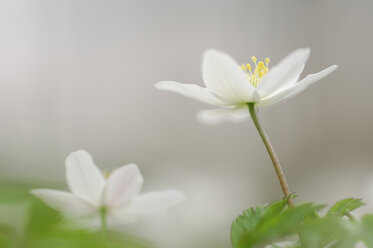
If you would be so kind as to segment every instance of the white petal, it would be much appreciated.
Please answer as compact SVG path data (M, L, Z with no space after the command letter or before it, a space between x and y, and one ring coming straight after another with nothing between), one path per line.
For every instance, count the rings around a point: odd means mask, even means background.
M138 194L142 186L143 182L143 178L138 168L135 164L128 164L130 165L123 166L112 173L109 178L105 190L105 198L104 203L109 207L120 207L127 203L134 197Z
M156 84L155 83L155 87L160 90L166 90L178 93L191 98L213 105L221 106L226 104L222 101L216 98L207 88L203 88L197 85L191 84L183 84L175 82L169 81L163 81Z
M234 105L242 103L253 102L259 99L259 95L247 78L245 73L241 71L239 66L235 60L228 55L222 52L214 50L209 50L204 53L202 65L203 79L206 86L210 91L228 100L230 105Z
M140 218L145 218L165 213L168 208L177 203L185 199L185 196L182 192L174 190L167 190L169 191L152 192L140 195L134 199L130 204L124 207L120 208L111 208L109 212L109 218L115 223L119 225L124 224L129 224L134 222Z
M324 70L314 74L310 74L307 76L302 80L297 83L286 86L285 86L267 97L261 100L258 104L258 106L266 106L271 105L290 98L291 97L301 92L313 83L327 76L328 75L337 68L337 65L333 65Z
M55 209L61 212L66 216L71 217L87 217L93 215L97 212L97 208L96 208L91 204L68 192L56 190L46 189L36 189L31 191L31 193L43 200L46 204Z
M292 52L286 57L277 65L271 68L266 76L261 81L258 86L258 90L261 97L265 97L281 87L290 84L295 83L298 79L303 70L310 53L310 48L304 48L302 49L298 49Z
M198 112L197 116L197 120L205 124L212 125L218 124L223 122L226 121L237 123L247 120L249 117L249 113L248 108L245 104L244 106L236 108L225 108L217 109L203 110Z
M79 151L72 153L67 157L66 162L66 176L69 187L74 194L91 203L97 206L101 204L102 193L105 185L105 180L101 172L95 165L90 154L83 150L79 150Z
M133 209L127 208L112 208L108 213L108 220L110 221L113 228L117 227L116 229L122 225L126 225L134 223L137 219L138 217L137 213Z
M182 192L175 190L166 190L168 191L151 192L140 195L134 199L131 205L131 209L139 215L145 215L160 214L165 213L167 209L173 205L178 203L181 201L185 200L185 196Z

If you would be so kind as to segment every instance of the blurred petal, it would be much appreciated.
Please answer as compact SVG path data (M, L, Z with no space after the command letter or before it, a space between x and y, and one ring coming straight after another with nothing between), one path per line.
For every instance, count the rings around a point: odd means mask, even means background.
M174 190L167 190L169 191L153 192L143 194L133 199L133 200L130 204L123 208L114 208L110 209L109 216L112 221L112 225L129 224L134 222L140 217L148 217L165 213L169 207L185 199L184 193Z
M275 91L279 88L296 82L303 70L310 53L310 48L304 48L302 49L298 49L292 52L286 57L277 65L271 68L266 76L261 81L258 86L258 90L261 97L265 97Z
M209 104L214 105L220 106L225 104L224 102L216 98L207 88L203 88L197 85L191 84L183 84L175 82L169 81L163 81L156 84L155 85L156 88L160 90L165 90L175 92L180 94Z
M143 182L143 178L138 168L135 164L129 164L118 169L113 172L110 176L107 182L105 190L105 198L104 203L109 207L121 207L138 194L142 186Z
M315 82L327 76L328 75L338 67L337 65L333 65L324 70L314 74L310 74L307 76L302 80L297 83L286 86L285 86L262 100L258 103L258 106L266 106L274 104L285 100L301 92L309 86Z
M126 225L136 222L138 216L137 215L135 211L135 210L127 208L112 208L108 214L108 220L111 226L116 229L120 229L120 228L123 224Z
M93 215L97 212L97 208L91 204L68 192L56 190L46 189L36 189L31 191L32 194L38 197L43 200L46 204L55 209L59 211L65 215L69 217L87 217Z
M245 106L237 108L225 108L217 109L203 110L198 112L197 117L198 121L209 125L213 125L221 123L225 121L228 121L236 123L241 122L247 120L249 116L249 112L247 107L245 104Z
M259 96L256 90L246 77L246 74L239 69L239 65L228 55L222 52L215 50L209 50L204 53L202 65L203 79L206 87L212 92L225 98L228 104L233 105L241 103L252 102L258 100Z
M105 183L105 180L101 172L95 165L90 154L83 150L79 150L79 151L72 153L67 157L66 162L66 174L67 182L71 190L74 194L91 203L97 206L101 204L101 197Z
M134 199L131 205L131 209L138 215L145 215L162 214L166 212L168 208L184 200L185 200L185 196L182 192L174 190L166 190L168 191L153 192L147 193L140 195Z

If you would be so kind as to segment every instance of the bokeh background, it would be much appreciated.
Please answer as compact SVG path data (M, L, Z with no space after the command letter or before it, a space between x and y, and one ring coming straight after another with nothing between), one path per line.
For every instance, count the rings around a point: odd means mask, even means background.
M172 188L183 190L189 199L173 209L165 216L143 226L131 228L135 234L154 240L161 247L230 247L229 233L231 221L247 207L281 198L281 192L269 159L252 123L206 126L196 121L196 112L210 106L167 92L157 91L152 85L161 80L173 80L185 83L202 83L200 67L201 54L208 48L216 48L228 52L239 62L245 63L253 55L262 58L269 56L273 65L294 49L301 47L311 47L311 55L303 75L319 71L332 64L339 64L338 70L291 100L269 108L260 109L260 116L278 154L292 190L298 194L297 201L316 201L328 203L351 196L362 197L367 201L366 211L373 210L373 150L372 81L373 1L324 0L316 1L285 0L281 1L168 1L2 0L0 6L0 178L2 186L13 182L66 187L64 176L64 159L69 153L78 149L85 149L91 153L99 167L108 170L130 162L138 164L145 178L144 192Z

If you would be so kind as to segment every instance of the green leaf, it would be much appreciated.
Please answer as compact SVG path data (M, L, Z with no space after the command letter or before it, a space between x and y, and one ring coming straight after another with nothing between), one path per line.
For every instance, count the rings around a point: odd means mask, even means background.
M272 203L263 208L263 206L259 206L255 208L251 208L245 211L243 215L239 216L232 225L232 234L231 232L232 243L235 248L247 248L259 245L271 244L271 243L288 235L296 234L299 226L306 217L316 216L315 212L322 208L322 206L309 203L300 205L294 207L288 208L287 205L288 198Z
M247 231L242 237L239 243L240 248L252 247L259 244L268 244L289 235L296 234L300 224L303 219L310 216L313 216L315 212L321 208L321 206L316 206L310 203L306 203L308 204L304 204L286 209L277 215L269 219L260 220L256 228L252 231Z
M366 204L364 203L363 203L361 199L353 198L346 198L348 199L341 200L334 204L329 210L327 214L328 215L333 215L342 217L343 216L347 215L352 211Z
M339 215L327 214L322 218L317 218L309 219L300 227L299 234L301 243L304 248L322 247L339 248L346 248L355 247L355 244L363 240L363 235L364 231L367 235L365 236L372 241L373 241L370 237L373 232L373 217L372 219L370 233L365 231L369 228L361 226L364 221L359 221L354 218L343 219L344 215ZM365 225L370 225L367 221Z
M368 247L373 247L373 214L368 214L366 215L365 215L361 218L362 240Z
M42 236L46 236L53 231L55 226L63 219L59 212L49 207L43 202L39 198L33 197L31 201L31 204L28 215L28 222L26 228L27 239L30 240L36 239Z
M10 248L15 246L14 242L13 242L16 236L14 232L9 227L0 225L0 247L3 248Z
M306 219L308 220L300 227L299 232L300 239L302 247L307 248L320 247L324 247L338 239L343 233L343 228L341 228L345 221L337 216L327 216L323 218Z
M1 233L0 234L0 247L5 248L10 248L12 247L12 243L10 239L10 238L5 235Z
M264 207L263 205L259 205L255 208L248 208L250 209L244 211L242 215L238 216L234 222L232 223L231 232L231 239L233 246L234 247L238 247L238 243L241 237L246 231L254 229L258 222L262 217L264 213Z
M270 204L265 207L265 211L262 218L261 217L260 222L266 222L266 221L271 219L281 213L287 205L288 198L277 201L276 201Z

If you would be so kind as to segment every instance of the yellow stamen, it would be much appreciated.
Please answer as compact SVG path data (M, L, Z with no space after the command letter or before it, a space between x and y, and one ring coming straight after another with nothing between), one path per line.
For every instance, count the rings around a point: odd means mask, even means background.
M270 63L270 59L268 57L263 60L265 61L259 61L257 64L257 59L255 56L251 56L251 61L255 64L255 68L252 68L251 64L243 64L240 66L240 70L246 73L248 79L253 86L256 87L258 86L261 80L269 71L268 63L269 64ZM252 73L252 69L254 70Z
M264 63L262 62L264 61L259 61L258 66L260 69L264 69L265 67Z

